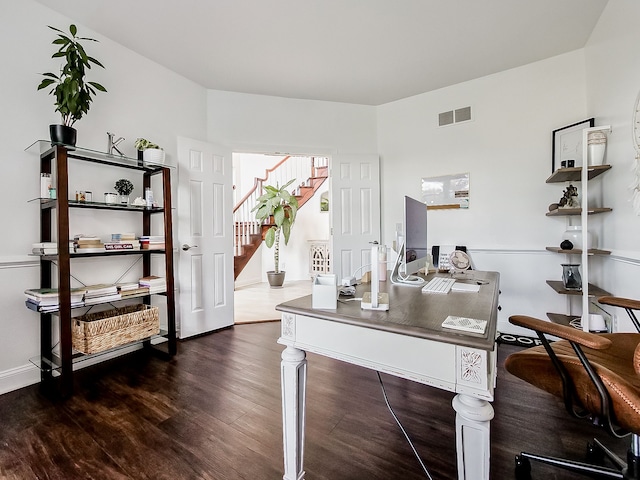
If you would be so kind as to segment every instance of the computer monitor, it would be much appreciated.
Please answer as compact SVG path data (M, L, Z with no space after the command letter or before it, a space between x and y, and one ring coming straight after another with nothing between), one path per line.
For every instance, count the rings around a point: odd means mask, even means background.
M402 230L395 242L398 247L398 257L391 276L391 281L396 284L419 286L425 283L423 278L413 275L428 264L427 231L427 211L426 204L410 197L404 196L404 214Z

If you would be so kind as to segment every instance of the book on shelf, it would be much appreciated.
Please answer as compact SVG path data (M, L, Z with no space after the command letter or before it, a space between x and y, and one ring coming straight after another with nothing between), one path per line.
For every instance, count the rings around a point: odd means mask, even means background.
M25 302L25 306L31 310L36 311L42 313L50 313L59 310L59 303L48 305L43 305L33 301L28 298ZM86 304L82 301L77 302L71 302L71 308L76 308L84 306Z
M55 306L59 305L59 296L51 297L46 297L42 298L27 294L25 294L26 300L31 302L39 306ZM82 302L84 298L84 293L73 294L73 292L70 297L71 303L73 304Z
M27 289L24 291L25 295L37 301L59 297L59 292L58 288L52 287L47 287L43 288L37 288ZM85 287L79 287L70 289L70 294L72 298L84 295L85 291Z
M139 242L129 242L123 241L121 242L109 242L104 244L104 249L109 251L126 250L137 250L141 248Z
M85 299L88 298L100 296L106 296L116 294L118 293L117 286L114 284L96 284L94 285L89 285L85 287Z
M32 248L34 249L39 248L50 248L57 249L57 242L38 242L32 244Z
M139 288L139 283L137 282L120 282L122 283L117 283L116 286L119 292L130 290L133 290Z
M85 253L99 253L104 252L106 251L103 244L102 246L88 247L77 247L74 249L74 253L82 254Z
M142 249L165 249L165 238L163 234L158 236L140 236L139 241Z
M53 297L57 298L59 294L58 288L34 288L32 289L26 289L24 292L25 294L40 298Z
M161 250L165 249L165 244L163 243L152 243L148 244L141 244L141 249L144 250Z
M90 235L78 234L74 235L73 242L75 253L98 253L104 251L104 245L100 238L96 236Z
M149 235L143 236L145 235L138 237L141 242L145 241L152 242L164 242L165 239L164 235L154 235L156 236Z
M39 255L56 255L58 254L58 250L57 248L53 248L49 249L50 248L33 248L32 250L32 254ZM73 253L73 249L70 249L70 253Z
M58 255L58 247L57 242L40 242L32 244L32 254L39 255ZM74 252L73 246L73 242L70 242L69 247L69 252L72 253Z
M76 234L78 235L74 235L73 239L75 243L80 244L90 244L101 243L101 241L100 237L92 235Z
M140 278L139 282L140 286L144 286L149 288L149 293L153 294L166 292L166 278L153 275L144 277Z
M97 296L87 297L85 296L84 304L87 306L92 305L120 300L121 300L122 296L118 293L113 294Z
M163 277L152 275L148 275L150 276L141 277L139 280L139 284L143 286L164 285L166 285L166 279Z
M111 236L111 241L114 242L126 242L133 241L137 240L135 233L113 233Z
M120 292L121 297L122 299L135 296L146 295L151 293L149 287L137 287L139 288L128 290L124 290Z

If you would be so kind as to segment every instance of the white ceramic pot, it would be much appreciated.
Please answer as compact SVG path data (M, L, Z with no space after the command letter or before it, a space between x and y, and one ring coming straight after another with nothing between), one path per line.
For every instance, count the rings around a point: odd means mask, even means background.
M582 226L568 226L566 231L562 234L562 240L569 240L573 245L573 249L582 249ZM587 249L594 248L594 237L591 232L587 232Z
M588 144L588 165L595 166L602 165L604 160L604 156L606 147L607 144L602 143L598 144Z
M162 165L165 161L165 152L161 149L156 149L150 148L143 151L143 159L145 163L156 164Z

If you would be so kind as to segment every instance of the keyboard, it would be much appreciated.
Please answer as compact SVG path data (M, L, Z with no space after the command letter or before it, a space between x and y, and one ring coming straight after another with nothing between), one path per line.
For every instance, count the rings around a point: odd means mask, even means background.
M422 287L422 292L425 293L448 294L452 287L455 282L455 278L445 277L435 277Z

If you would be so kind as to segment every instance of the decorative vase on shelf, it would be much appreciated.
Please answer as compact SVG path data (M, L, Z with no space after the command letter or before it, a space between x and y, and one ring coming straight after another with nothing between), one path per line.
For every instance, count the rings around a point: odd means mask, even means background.
M129 195L119 195L120 203L126 205L130 204L129 203Z
M562 264L563 270L562 279L564 288L568 290L582 290L582 285L581 276L579 272L579 264Z
M587 144L588 156L588 165L595 166L604 164L604 156L606 148L607 138L605 133L601 131L588 132Z
M567 240L571 242L573 246L572 249L582 250L583 246L582 239L582 226L569 225L565 231L562 236L562 241ZM594 248L594 238L592 232L587 232L587 250L593 248Z

